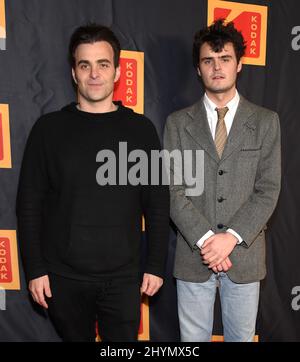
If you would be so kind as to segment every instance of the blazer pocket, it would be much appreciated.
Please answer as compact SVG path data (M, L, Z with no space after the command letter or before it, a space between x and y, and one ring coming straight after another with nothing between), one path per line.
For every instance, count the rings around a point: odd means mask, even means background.
M243 157L249 158L258 157L260 154L261 148L242 148L240 151L240 156Z
M65 262L76 270L86 273L94 273L94 274L111 272L127 264L131 261L131 252L125 227L121 226L109 226L109 227L89 225L83 225L73 224L71 226L69 244L65 258Z

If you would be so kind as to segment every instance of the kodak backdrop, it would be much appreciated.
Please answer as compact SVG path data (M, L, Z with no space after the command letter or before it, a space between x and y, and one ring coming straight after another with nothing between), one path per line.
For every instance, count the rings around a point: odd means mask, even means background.
M203 91L192 66L191 48L194 32L219 17L234 21L247 40L247 49L242 72L238 82L238 90L249 100L279 112L282 131L282 189L278 205L268 226L267 237L267 256L268 274L262 285L256 337L258 341L300 341L300 238L299 234L300 206L300 113L299 106L300 84L300 4L298 0L248 0L244 1L208 0L40 0L0 0L0 341L60 341L45 312L31 302L28 294L18 250L18 240L16 228L15 203L19 174L25 143L32 126L40 115L60 108L76 98L71 83L71 74L67 60L67 48L70 35L77 26L93 21L112 27L120 40L122 48L122 77L115 90L114 98L122 100L124 104L151 118L161 138L167 115L198 100ZM149 300L145 298L141 306L140 340L163 341L179 341L179 336L175 282L172 277L175 243L174 225L170 225L170 239L166 278L164 286L160 293ZM214 340L222 340L222 325L217 301L216 306L217 317L214 326Z

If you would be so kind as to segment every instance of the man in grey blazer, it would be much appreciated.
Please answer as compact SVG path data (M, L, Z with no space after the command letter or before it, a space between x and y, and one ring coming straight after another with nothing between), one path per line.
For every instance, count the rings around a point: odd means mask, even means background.
M222 19L195 34L193 49L194 65L204 85L205 91L204 97L192 106L174 113L168 117L165 130L165 148L169 151L204 150L204 189L201 195L191 196L186 193L187 185L174 182L174 167L170 169L171 216L177 228L177 243L175 260L174 275L177 280L178 308L181 337L182 341L211 341L214 306L217 286L220 294L225 341L252 341L254 336L259 296L259 281L264 278L266 273L265 258L265 234L266 224L274 209L279 195L281 174L280 141L280 130L278 114L249 102L236 91L236 78L242 67L241 59L245 51L245 43L241 33L235 29L233 23L226 24Z

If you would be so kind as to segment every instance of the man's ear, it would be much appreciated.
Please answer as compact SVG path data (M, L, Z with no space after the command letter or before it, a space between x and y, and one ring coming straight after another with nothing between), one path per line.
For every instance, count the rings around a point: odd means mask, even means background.
M75 83L76 85L77 83L77 81L75 72L73 68L72 69L72 77Z
M242 59L240 59L240 60L237 67L237 73L239 73L242 69Z
M200 77L201 77L201 73L199 67L197 67L197 72L199 76Z
M115 83L119 80L121 72L120 65L116 68L114 81Z

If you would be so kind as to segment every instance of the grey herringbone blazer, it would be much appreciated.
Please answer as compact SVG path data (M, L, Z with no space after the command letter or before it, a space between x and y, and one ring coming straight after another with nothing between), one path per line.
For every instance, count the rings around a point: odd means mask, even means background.
M204 150L204 192L199 196L186 196L185 191L186 185L175 185L171 182L170 188L171 202L171 217L177 228L177 242L174 271L174 277L191 282L203 282L209 279L212 272L202 261L199 250L195 243L210 229L216 233L223 232L228 228L233 229L243 238L243 242L235 247L229 257L234 265L227 273L231 280L238 283L247 283L263 279L266 273L265 260L265 234L266 224L276 205L280 190L281 172L280 129L278 115L271 111L253 104L241 97L238 107L221 159L219 159L209 127L205 108L202 99L192 106L174 113L168 117L165 129L164 142L164 148L170 151L177 149L182 150ZM171 176L173 171L171 167Z

